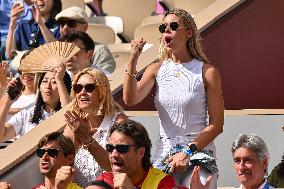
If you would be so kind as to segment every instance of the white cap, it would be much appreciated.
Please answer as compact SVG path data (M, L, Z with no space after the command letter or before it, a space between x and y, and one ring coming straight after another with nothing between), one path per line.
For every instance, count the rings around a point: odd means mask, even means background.
M16 50L17 51L12 52L16 54L12 61L11 62L12 67L16 70L18 70L20 66L21 62L21 61L25 55L29 53L31 50L18 51Z
M58 20L66 18L66 19L70 19L83 22L86 23L88 22L88 17L84 10L79 7L75 6L71 7L70 7L63 10L59 13L58 13L55 18L58 22Z

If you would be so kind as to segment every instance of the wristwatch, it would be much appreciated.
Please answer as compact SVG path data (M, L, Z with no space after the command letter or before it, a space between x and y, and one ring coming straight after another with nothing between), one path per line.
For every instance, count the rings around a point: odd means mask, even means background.
M187 146L190 150L193 154L194 153L198 151L198 150L197 146L193 143L189 143Z

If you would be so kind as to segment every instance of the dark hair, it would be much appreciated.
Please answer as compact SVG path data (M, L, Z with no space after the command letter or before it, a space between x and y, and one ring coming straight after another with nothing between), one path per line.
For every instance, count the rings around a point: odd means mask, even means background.
M45 102L43 100L41 92L38 92L37 99L35 104L34 113L31 119L31 123L37 124L42 120L43 110L45 106ZM70 94L72 86L72 81L68 73L66 71L63 79L64 81L64 83L69 94ZM44 77L46 73L46 72L39 77L39 81L37 87L37 89L40 89L40 86ZM57 111L61 109L61 103L59 99L58 102L58 103L55 109L55 111Z
M73 142L70 138L63 135L62 133L58 132L47 133L44 137L42 137L38 143L38 148L40 148L46 144L46 143L51 141L55 141L59 144L62 149L65 156L72 154L76 155L75 154L75 146Z
M106 189L112 189L112 188L109 184L102 180L96 180L92 182L87 186L95 185L93 186L102 186Z
M111 128L109 133L109 137L115 131L116 131L125 135L133 139L136 145L138 145L138 147L144 147L145 149L145 153L143 158L142 159L142 165L145 170L149 169L152 166L150 158L151 158L151 149L152 145L147 131L143 125L141 123L128 119L127 121L120 123L115 123Z
M56 15L62 11L62 4L61 0L53 0L53 7L51 13L50 19L55 20Z
M92 39L87 33L79 31L72 31L67 34L61 37L59 40L65 42L74 42L76 40L81 40L84 45L86 49L87 50L85 51L94 50L95 46L94 41Z

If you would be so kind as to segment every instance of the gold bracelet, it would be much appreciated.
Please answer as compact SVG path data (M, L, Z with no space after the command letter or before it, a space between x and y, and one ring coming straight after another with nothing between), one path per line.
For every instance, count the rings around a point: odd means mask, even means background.
M136 70L132 75L131 73L127 71L127 70L126 68L125 73L126 73L131 77L136 77L138 73Z
M93 139L92 138L91 142L87 143L88 144L83 144L83 148L87 150L88 150L91 145L97 140Z

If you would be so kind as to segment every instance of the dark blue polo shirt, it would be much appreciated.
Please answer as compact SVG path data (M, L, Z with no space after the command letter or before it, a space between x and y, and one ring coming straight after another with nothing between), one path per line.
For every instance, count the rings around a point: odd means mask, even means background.
M16 44L17 50L24 50L34 48L46 43L43 36L37 23L35 23L33 19L29 21L21 21L18 25L16 29L15 34ZM53 20L49 19L45 24L49 30L54 34L52 35L56 38L59 38L60 36L59 25ZM33 46L31 45L35 38L37 38L38 43L34 43L32 44L36 44L36 46Z

